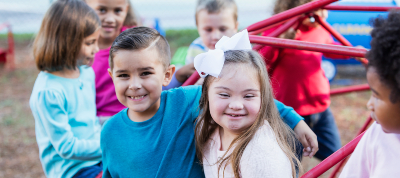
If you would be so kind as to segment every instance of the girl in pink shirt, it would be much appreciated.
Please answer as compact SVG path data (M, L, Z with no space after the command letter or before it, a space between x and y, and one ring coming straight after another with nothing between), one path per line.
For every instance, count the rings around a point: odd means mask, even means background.
M371 33L372 38L371 43L371 49L366 56L369 61L367 69L367 79L371 89L372 94L367 106L371 113L371 117L376 121L372 125L366 132L360 141L343 170L340 176L344 178L350 177L353 178L372 177L376 178L391 177L400 177L400 171L399 167L400 161L400 40L400 11L391 11L386 18L380 16L372 21L374 28Z
M115 88L111 78L108 74L109 64L108 60L109 56L109 50L112 43L118 35L129 27L133 27L138 25L138 23L129 0L84 0L90 7L94 9L100 18L102 25L100 31L99 45L100 51L95 55L95 59L92 67L93 67L95 73L96 97L97 117L98 115L101 123L125 108L118 100L115 93Z

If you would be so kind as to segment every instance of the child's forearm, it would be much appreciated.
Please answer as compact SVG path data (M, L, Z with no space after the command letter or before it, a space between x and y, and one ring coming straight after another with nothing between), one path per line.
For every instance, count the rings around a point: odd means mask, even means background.
M276 105L281 117L286 124L293 129L294 129L297 124L302 120L303 120L303 117L296 113L292 107L289 107L285 105L279 101L278 101L274 99L275 105Z

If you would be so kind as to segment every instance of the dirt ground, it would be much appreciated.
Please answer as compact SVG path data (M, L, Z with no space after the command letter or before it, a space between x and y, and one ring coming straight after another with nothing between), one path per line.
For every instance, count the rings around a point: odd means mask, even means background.
M29 99L33 85L39 71L37 70L29 51L29 42L16 42L16 62L17 68L11 71L0 68L0 166L0 177L15 177L34 178L45 177L40 163L35 136L34 120L29 105ZM332 97L331 109L335 117L341 136L343 145L347 143L353 138L370 113L365 108L371 92L367 92L353 93ZM336 84L345 83L365 83L365 72L362 67L348 66L339 68L339 75ZM306 172L320 162L316 159L303 158L303 165ZM0 47L4 47L5 43L0 42ZM335 84L331 87L341 87ZM328 173L320 177L327 177Z

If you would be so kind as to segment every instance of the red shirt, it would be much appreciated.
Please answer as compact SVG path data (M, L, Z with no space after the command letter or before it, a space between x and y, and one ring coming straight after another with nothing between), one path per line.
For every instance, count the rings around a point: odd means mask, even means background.
M322 57L323 53L292 49L281 49L268 46L265 46L258 51L264 58L271 74L271 82L276 99L288 106L293 107L296 112L301 115L304 116L321 112L327 109L330 104L330 87L328 79L325 76L324 72L321 67ZM295 39L296 40L326 44L334 44L333 38L331 36L327 31L320 26L313 28L302 26L297 32ZM269 30L263 33L263 36L266 36L278 27ZM325 54L323 55L335 58L344 57L330 54Z

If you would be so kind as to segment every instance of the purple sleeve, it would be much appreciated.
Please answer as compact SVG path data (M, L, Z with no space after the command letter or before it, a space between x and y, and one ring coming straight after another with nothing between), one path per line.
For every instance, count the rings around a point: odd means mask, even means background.
M181 86L183 83L180 82L176 79L175 74L176 73L174 73L171 81L169 85L164 87L163 85L162 90L167 90Z

